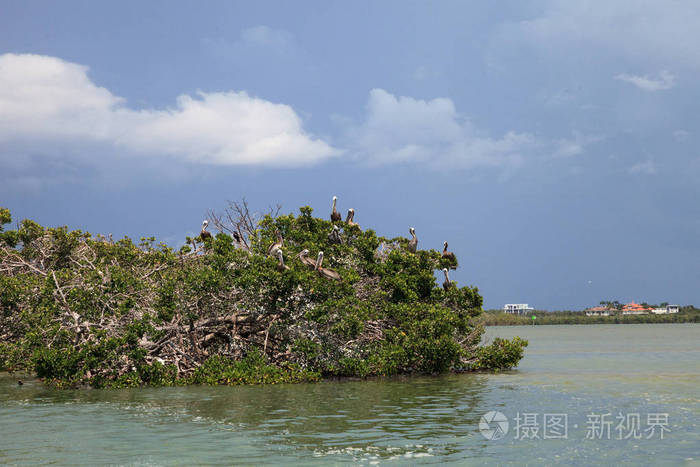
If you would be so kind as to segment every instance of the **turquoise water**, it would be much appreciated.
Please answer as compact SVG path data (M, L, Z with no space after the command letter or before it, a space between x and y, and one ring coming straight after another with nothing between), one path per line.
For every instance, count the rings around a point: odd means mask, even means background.
M16 384L17 375L0 375L0 464L117 465L267 464L271 463L393 465L421 463L467 465L549 465L553 464L700 465L700 324L645 324L625 325L489 327L487 337L520 335L531 341L519 369L497 374L473 374L255 387L196 387L126 390L55 391L44 388L38 381L28 380L22 387ZM667 416L663 440L656 428L653 437L643 432L641 438L618 439L617 414L639 416L642 430L649 427L646 416ZM501 439L487 440L478 427L482 416L491 411L501 411L509 423L508 431ZM542 439L544 415L566 414L567 438ZM591 419L610 412L611 431L589 440ZM539 439L523 439L526 412L538 428ZM515 429L517 414L521 416L521 428Z

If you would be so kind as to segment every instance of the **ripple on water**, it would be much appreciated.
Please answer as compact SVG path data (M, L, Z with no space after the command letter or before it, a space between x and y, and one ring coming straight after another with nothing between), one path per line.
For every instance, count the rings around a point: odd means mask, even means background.
M102 391L52 391L31 380L19 389L12 377L0 376L0 420L10 420L0 442L0 463L115 464L157 465L170 464L319 464L354 463L366 465L427 463L488 464L521 465L526 452L529 461L550 464L643 464L648 463L677 465L698 458L700 363L699 327L643 328L617 327L614 333L578 326L574 328L505 330L531 340L520 370L493 374L472 374L266 387L200 387ZM665 440L586 440L586 416L591 413L668 412L671 431ZM516 413L568 413L570 426L568 440L518 440L513 437ZM512 423L506 439L488 442L478 430L480 416L491 410L501 410ZM620 333L628 333L622 345L616 336Z

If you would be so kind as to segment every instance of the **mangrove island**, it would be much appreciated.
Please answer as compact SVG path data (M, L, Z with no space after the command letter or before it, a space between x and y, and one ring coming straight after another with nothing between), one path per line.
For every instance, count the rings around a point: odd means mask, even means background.
M311 207L301 207L298 214L279 215L279 208L259 217L250 213L246 202L230 203L224 214L209 213L220 233L210 234L207 219L198 238L191 238L178 250L148 237L137 243L126 237L118 240L64 227L46 228L30 220L22 220L14 230L1 227L12 222L10 210L0 208L0 370L31 372L56 387L125 387L191 384L242 384L315 381L325 378L508 369L517 365L528 342L522 339L495 339L487 345L480 345L484 328L476 319L482 312L482 299L476 287L460 287L448 278L448 269L457 267L456 257L445 250L420 249L414 227L410 228L411 238L385 238L359 226L351 209L345 222L338 216L334 202L330 220L313 217ZM443 270L446 281L439 286L434 273Z

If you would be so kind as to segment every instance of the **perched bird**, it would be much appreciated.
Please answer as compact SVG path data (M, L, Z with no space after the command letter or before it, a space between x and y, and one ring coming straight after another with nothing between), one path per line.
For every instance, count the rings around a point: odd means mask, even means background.
M232 236L235 242L236 241L238 243L242 243L242 239L238 231L233 231Z
M202 228L200 232L200 237L202 241L203 242L207 240L212 238L212 234L206 230L209 223L209 221L208 220L204 220L202 224Z
M334 224L332 231L329 233L328 238L329 242L334 244L338 244L342 243L342 239L340 235L340 230L338 226Z
M283 245L283 239L280 232L278 230L276 234L277 236L277 241L272 243L268 249L267 251L267 255L270 256L275 256L277 255L276 251L280 249Z
M412 236L412 238L408 243L408 250L412 253L416 253L417 249L418 240L415 234L415 229L412 227L410 227L409 232Z
M331 217L331 221L336 222L341 220L341 216L339 212L336 209L337 196L333 196L332 201L333 201L332 208Z
M451 286L452 288L452 283L449 278L448 274L448 270L447 268L443 268L443 271L445 276L445 280L443 283L443 288L446 292Z
M450 268L455 269L456 269L456 265L457 261L455 254L452 252L447 251L448 246L448 242L446 240L444 243L444 248L442 254L442 258L454 263L456 264Z
M279 262L277 266L277 270L281 272L290 269L289 266L288 266L284 264L283 253L281 249L277 249L277 255Z
M346 222L349 226L357 226L359 229L359 224L355 223L354 220L354 216L355 212L353 208L349 208L348 212L345 223Z
M323 277L329 279L336 280L340 280L340 275L336 271L329 269L321 267L324 255L322 251L318 255L317 261L315 267L316 271Z
M315 269L316 267L316 261L315 261L310 258L308 258L308 254L310 253L308 249L304 249L299 253L298 258L299 258L301 262L311 269Z

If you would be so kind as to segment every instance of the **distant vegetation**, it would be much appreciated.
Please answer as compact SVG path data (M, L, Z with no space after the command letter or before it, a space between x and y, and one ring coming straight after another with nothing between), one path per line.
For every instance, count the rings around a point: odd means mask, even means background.
M12 221L9 210L0 209L0 369L32 371L49 382L60 386L127 387L145 385L266 383L312 381L325 377L382 375L513 368L522 357L527 341L496 339L488 346L479 346L484 328L473 320L482 312L482 298L475 287L437 287L434 270L450 266L437 250L407 251L407 238L386 239L355 225L314 218L310 207L301 207L299 214L251 216L246 204L233 204L227 213L229 230L176 250L147 237L137 244L128 238L115 240L64 227L46 228L30 220L23 220L15 231L1 228ZM296 257L306 248L314 260L319 250L325 253L324 276ZM283 265L271 247L280 234ZM226 217L217 217L214 224L221 225ZM332 280L335 270L341 280ZM341 228L331 235L334 224Z
M700 322L700 310L691 305L681 307L679 313L671 314L655 314L623 315L612 311L610 316L586 316L585 311L555 311L551 312L541 311L535 311L526 315L517 315L505 313L501 310L485 310L476 320L485 326L522 325L533 325L532 315L536 316L535 325L570 324L620 324L643 323L695 323Z

